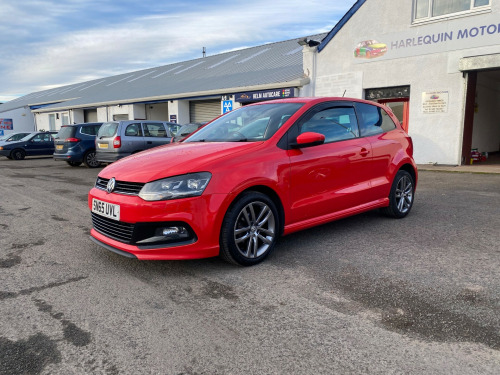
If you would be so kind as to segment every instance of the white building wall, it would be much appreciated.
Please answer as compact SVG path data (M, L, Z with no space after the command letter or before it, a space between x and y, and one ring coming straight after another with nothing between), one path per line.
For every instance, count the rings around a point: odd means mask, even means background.
M13 130L2 129L4 135L17 132L34 131L35 129L35 122L34 117L29 107L23 107L17 109L4 112L0 113L0 118L5 119L12 119L13 126Z
M189 106L189 100L175 100L173 101L169 101L168 106L169 120L170 122L170 116L174 115L177 116L177 124L184 124L189 123L190 119Z
M419 25L412 25L412 0L389 1L385 0L367 0L319 54L315 63L313 59L305 59L304 71L313 70L316 63L315 96L343 96L362 98L365 89L410 85L409 133L413 138L415 149L415 159L417 163L460 164L463 133L465 82L463 75L458 69L460 57L484 54L500 53L500 34L457 41L458 30L462 28L465 21L489 25L497 19L500 24L500 2L493 2L491 13ZM447 111L443 113L424 113L422 100L423 92L446 91L449 99ZM358 43L367 40L375 40L387 44L388 50L384 56L368 59L354 58L354 50ZM426 45L419 37L453 31L455 40L453 45L446 41ZM488 44L488 40L497 45L482 46L459 49L465 44L473 46L475 42ZM398 48L393 43L403 40L405 45L408 38L414 38L408 47Z

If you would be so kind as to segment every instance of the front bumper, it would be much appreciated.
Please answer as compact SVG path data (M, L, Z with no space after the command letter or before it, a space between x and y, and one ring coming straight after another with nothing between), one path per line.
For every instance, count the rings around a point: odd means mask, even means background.
M107 221L107 225L124 225L132 227L133 233L131 240L126 243L110 235L115 231L112 227L105 233L97 227L92 228L91 235L97 244L122 255L128 254L141 260L163 260L196 259L217 256L219 252L219 233L226 207L226 194L204 195L197 197L166 201L152 202L147 202L136 196L127 196L119 194L108 194L102 190L93 187L89 194L89 208L92 209L92 199L95 198L106 202L120 205L120 222ZM184 224L188 228L192 235L189 240L169 243L140 243L135 240L144 237L143 228Z

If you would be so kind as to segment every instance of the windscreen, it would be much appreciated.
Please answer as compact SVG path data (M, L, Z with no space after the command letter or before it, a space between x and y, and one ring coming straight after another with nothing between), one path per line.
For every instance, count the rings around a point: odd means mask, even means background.
M251 106L243 107L228 113L210 123L185 140L183 142L244 142L261 141L269 139L297 110L303 106L303 103L270 103Z
M117 131L118 126L118 122L107 122L109 123L104 123L100 128L97 136L98 138L105 137L114 137Z
M74 137L76 133L76 127L70 126L63 126L59 131L55 137L57 140L57 138L61 140Z

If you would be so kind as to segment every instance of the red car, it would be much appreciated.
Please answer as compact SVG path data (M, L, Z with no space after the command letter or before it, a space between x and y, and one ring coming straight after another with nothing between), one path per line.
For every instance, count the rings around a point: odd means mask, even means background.
M203 258L220 255L230 262L244 266L256 264L269 255L280 236L373 209L378 209L395 218L405 217L412 208L417 178L411 138L404 132L394 114L385 106L364 100L344 98L295 98L260 103L239 108L216 119L180 143L174 143L130 156L112 164L101 171L88 199L93 221L92 238L99 245L122 255L143 260L165 260Z

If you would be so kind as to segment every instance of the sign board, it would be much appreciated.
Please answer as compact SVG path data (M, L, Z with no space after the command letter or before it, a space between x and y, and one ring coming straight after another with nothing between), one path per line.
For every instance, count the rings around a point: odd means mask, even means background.
M0 130L13 130L13 120L11 119L4 119L0 118Z
M177 116L176 114L172 114L170 115L169 116L169 122L176 123L177 123Z
M379 34L375 32L365 35L361 35L353 41L352 50L355 63L364 63L415 56L461 50L480 47L497 46L500 34L500 22L497 14L483 14L481 17L466 17L427 24L421 24L417 27L411 27L407 30L386 34Z
M254 102L270 100L275 99L279 99L295 97L295 88L286 88L284 89L277 89L273 90L257 91L242 93L235 94L235 101L242 103Z
M2 130L0 130L0 136L3 136L4 135L4 131Z
M448 91L436 91L432 92L422 92L422 112L425 114L440 113L444 113L448 111L449 93Z
M233 103L232 100L224 100L223 103L223 114L228 112L232 111L233 107Z

